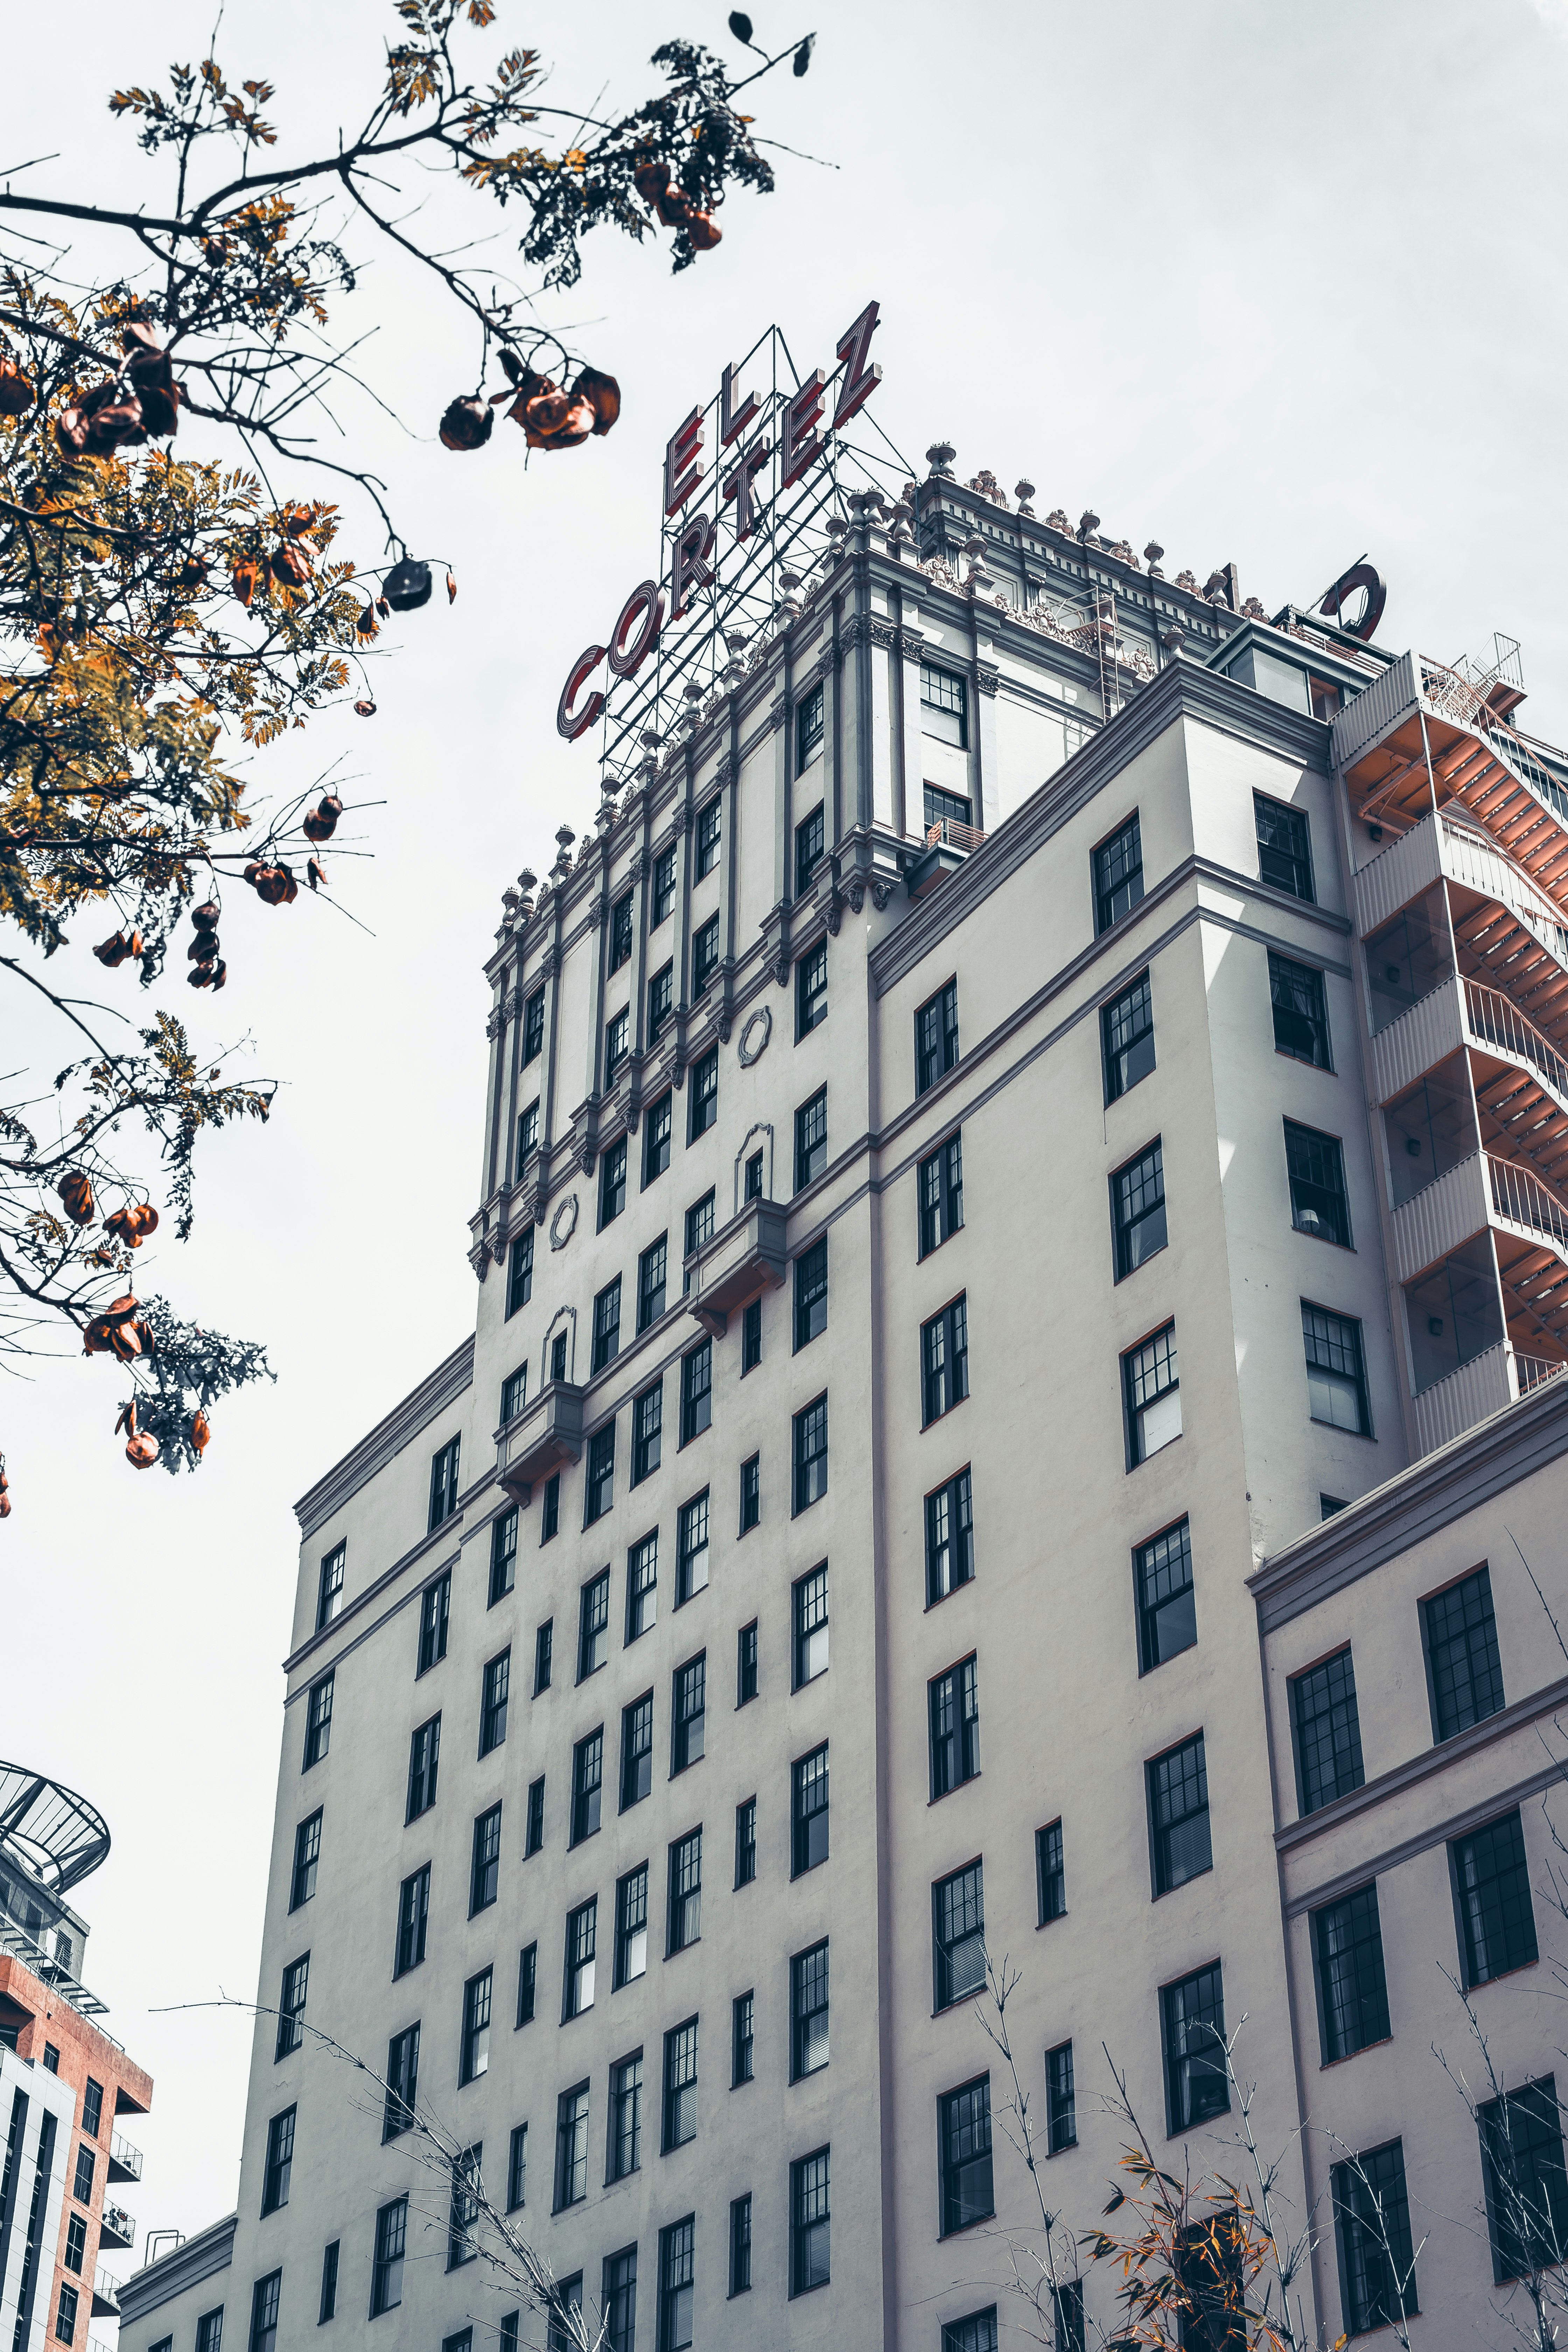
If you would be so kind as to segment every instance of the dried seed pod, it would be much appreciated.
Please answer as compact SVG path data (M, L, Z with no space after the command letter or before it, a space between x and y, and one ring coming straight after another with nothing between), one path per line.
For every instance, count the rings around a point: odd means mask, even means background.
M657 207L668 188L670 175L668 164L649 161L637 167L633 174L634 184L638 193L650 206Z
M580 372L572 388L574 396L586 400L595 414L594 434L602 436L613 428L620 414L621 397L618 383L615 378L586 364Z
M700 252L712 249L721 239L722 233L710 213L693 209L684 223L689 239L694 250Z
M137 952L132 942L136 934L129 936L121 931L114 934L108 940L94 946L92 952L99 961L109 968L114 968Z
M293 588L302 588L310 584L313 577L312 567L300 547L286 543L272 552L270 565L274 578L282 585Z
M143 942L142 936L138 929L133 929L130 934L129 953L132 959L140 959L143 950Z
M384 619L389 617L393 608L384 595L376 599L374 608L377 614Z
M484 446L489 438L493 426L493 412L483 402L472 395L454 398L444 414L439 427L439 439L447 448L460 452L472 451Z
M191 919L194 926L198 929L214 930L220 918L221 909L216 901L207 901L193 909Z
M92 388L80 402L61 411L54 422L57 439L67 456L106 456L121 445L137 446L146 439L140 400L132 388L110 380Z
M355 712L363 718L369 718L375 715L377 707L373 700L366 698L355 700L353 707Z
M293 503L280 510L279 519L280 528L289 538L299 539L310 530L312 520L311 509L306 505Z
M302 829L309 839L315 843L324 842L331 837L342 811L342 804L339 797L330 793L325 795L315 809L307 813L302 822Z
M171 361L149 328L141 322L129 322L121 329L121 344L132 353L127 371L142 411L142 421L146 433L161 436L173 436L176 430L181 389L174 382Z
M216 932L204 932L196 933L187 947L186 954L189 961L209 963L216 960L218 952L218 940Z
M257 558L246 555L232 559L229 569L233 592L242 605L248 607L263 576L261 562Z
M448 570L447 575L447 588L449 604L455 602L458 590L454 574Z
M62 1177L57 1188L58 1195L72 1221L79 1225L85 1225L92 1222L95 1213L95 1204L90 1181L83 1171L70 1171Z
M311 857L308 862L308 878L311 891L315 891L319 887L326 885L327 879L324 869L315 858Z
M220 961L213 972L211 983L215 992L223 990L226 982L226 961Z
M215 983L216 967L202 963L187 974L187 983L195 988L205 988Z
M369 600L356 620L355 626L356 636L366 639L374 638L378 632L375 600Z
M289 903L298 896L298 886L289 868L284 863L271 865L251 865L245 869L244 878L251 884L263 902L271 905Z
M159 1442L152 1433L142 1433L132 1438L125 1447L126 1457L135 1468L142 1469L150 1466L157 1461L160 1451Z
M405 556L386 573L384 583L384 598L393 610L410 611L423 607L430 599L433 583L429 565L422 561Z
M136 1416L136 1402L133 1398L121 1407L114 1425L114 1433L117 1436L122 1433L132 1437L137 1433Z
M176 584L185 590L194 592L207 584L208 568L205 559L199 552L194 552L186 560L176 575Z
M204 1411L199 1406L193 1417L190 1429L190 1444L199 1456L205 1452L211 1436L210 1427Z
M129 1328L134 1330L140 1342L142 1354L144 1360L151 1360L156 1353L155 1336L150 1325L144 1320L140 1320Z
M105 1229L126 1247L133 1249L140 1247L144 1237L155 1230L159 1222L158 1213L149 1204L121 1208L104 1219Z
M10 359L0 354L0 415L21 416L29 412L36 403L37 394L33 383Z
M141 1356L142 1349L138 1328L130 1323L113 1325L110 1334L110 1349L121 1360L128 1362L135 1360Z

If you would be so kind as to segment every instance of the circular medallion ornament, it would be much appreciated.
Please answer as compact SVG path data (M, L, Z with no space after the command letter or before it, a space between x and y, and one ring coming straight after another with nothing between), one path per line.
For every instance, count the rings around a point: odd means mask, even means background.
M771 1009L764 1005L754 1010L743 1026L738 1045L738 1057L742 1066L750 1067L759 1060L770 1042L773 1018Z
M549 1228L549 1243L552 1251L558 1251L565 1246L574 1232L578 1215L578 1197L574 1192L566 1197L558 1206L551 1221Z

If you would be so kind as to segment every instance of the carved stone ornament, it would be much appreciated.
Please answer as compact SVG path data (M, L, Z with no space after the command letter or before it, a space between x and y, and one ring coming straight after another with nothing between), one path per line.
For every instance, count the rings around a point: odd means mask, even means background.
M784 988L789 985L792 961L787 947L781 944L775 961L773 970L775 981L778 986Z
M876 910L879 912L885 910L897 885L890 879L874 878L871 884L873 902Z
M687 831L691 820L691 812L688 803L682 800L677 803L671 814L671 823L674 835L679 837Z
M753 1010L742 1027L737 1048L738 1058L742 1067L751 1067L761 1058L771 1039L773 1018L770 1007L763 1005Z
M560 950L552 944L544 953L539 967L542 977L547 981L552 980L558 976L561 966Z
M481 1243L472 1246L468 1254L469 1261L478 1280L482 1284L489 1271L489 1258L487 1247Z
M733 782L736 772L735 761L730 753L726 752L717 763L713 781L721 788L726 788Z
M485 1034L488 1040L492 1043L500 1035L505 1024L505 1011L503 1005L499 1004L493 1007L487 1019Z
M858 916L862 910L865 898L866 885L863 877L856 874L848 885L848 896L851 910Z
M549 1245L553 1252L563 1249L571 1239L577 1223L579 1204L577 1193L573 1192L558 1204L549 1226Z
M994 698L997 694L999 680L999 670L991 665L977 662L975 672L977 688L981 694Z
M489 1244L489 1255L497 1265L503 1263L508 1254L508 1240L505 1226L500 1226L491 1237Z

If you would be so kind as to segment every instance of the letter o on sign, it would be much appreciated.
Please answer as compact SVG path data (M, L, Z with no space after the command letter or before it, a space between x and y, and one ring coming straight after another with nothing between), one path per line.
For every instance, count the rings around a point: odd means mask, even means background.
M658 638L664 616L664 598L656 583L650 579L640 583L625 603L613 632L608 656L610 669L617 677L627 678L636 673Z
M558 731L568 740L575 740L595 722L604 709L604 694L595 690L578 711L574 709L575 698L593 670L605 656L605 647L595 644L585 649L570 672L558 705L557 719Z

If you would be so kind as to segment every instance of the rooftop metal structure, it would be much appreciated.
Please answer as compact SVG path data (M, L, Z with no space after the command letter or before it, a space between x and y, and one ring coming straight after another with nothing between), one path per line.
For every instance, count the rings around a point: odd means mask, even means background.
M100 1865L109 1853L110 1841L109 1828L100 1814L79 1795L63 1784L18 1765L0 1760L0 1857L10 1858L58 1901Z

